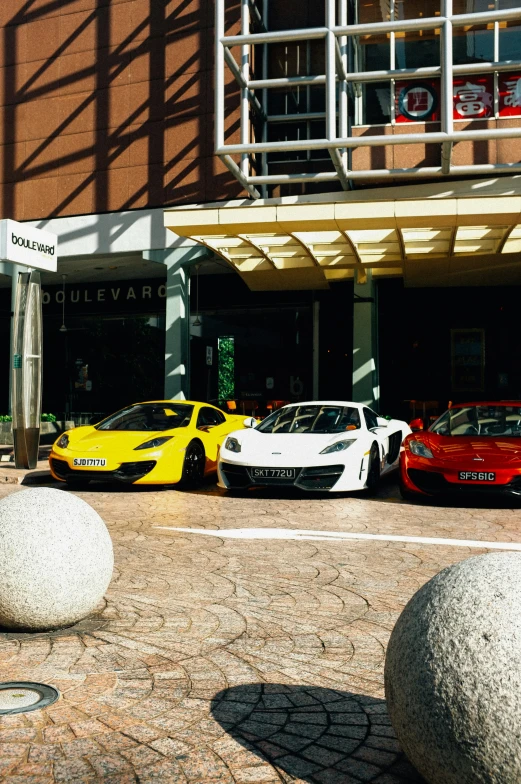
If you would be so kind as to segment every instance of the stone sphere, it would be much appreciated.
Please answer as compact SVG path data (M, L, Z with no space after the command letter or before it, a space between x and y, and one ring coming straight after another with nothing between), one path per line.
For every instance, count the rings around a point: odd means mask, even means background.
M390 638L385 665L385 690L391 722L405 753L421 775L431 784L518 784L521 780L521 554L502 552L474 557L441 571L414 595L401 614Z
M111 579L114 561L111 538L103 520L85 501L69 493L49 488L36 488L17 492L0 501L0 627L33 630L46 630L74 624L92 611L103 597Z

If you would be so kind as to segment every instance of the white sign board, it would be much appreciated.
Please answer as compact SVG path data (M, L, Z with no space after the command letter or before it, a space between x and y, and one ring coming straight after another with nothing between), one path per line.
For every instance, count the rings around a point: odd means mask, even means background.
M57 272L57 235L8 219L0 220L0 260L14 263L41 270Z

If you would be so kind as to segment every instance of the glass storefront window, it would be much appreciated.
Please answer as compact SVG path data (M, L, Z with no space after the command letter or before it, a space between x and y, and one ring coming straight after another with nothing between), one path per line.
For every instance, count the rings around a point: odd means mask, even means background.
M391 82L371 82L360 85L362 94L363 110L362 120L361 124L370 125L386 124L391 122Z
M499 23L499 60L521 60L521 23L512 21ZM519 7L519 0L496 0L496 4L500 10L514 9Z
M104 416L136 401L162 399L164 392L165 317L164 313L66 316L67 333L60 333L61 315L47 315L44 308L44 347L43 394L44 410L56 412L72 411L79 412L101 412ZM88 365L88 378L91 382L90 390L77 384L79 369Z
M357 23L362 24L368 24L389 21L390 17L390 5L389 0L382 2L379 0L364 0L364 2L359 2L355 0L353 14Z
M453 60L454 64L464 64L478 62L492 62L494 59L494 33L493 29L486 29L481 26L476 26L471 29L466 31L461 28L454 27L453 46Z
M417 80L407 80L351 83L349 109L354 126L439 120L439 79ZM353 72L385 71L391 69L412 69L440 65L440 29L372 34L354 37L349 40L349 69ZM521 115L521 67L516 73L515 66L510 74L476 76L459 74L454 79L455 119L517 116ZM521 60L521 22L500 22L462 27L453 26L453 64L458 65L498 61ZM434 18L441 15L442 0L352 0L349 4L349 19L352 23L373 24L392 20ZM324 40L269 45L269 77L315 75L325 73ZM268 91L269 114L325 113L325 87L315 85ZM323 123L299 119L269 130L269 140L283 140L324 138ZM453 15L519 8L519 0L453 0ZM480 92L482 107L467 99L473 90ZM272 160L304 160L298 153L277 157Z
M298 76L324 73L325 68L324 55L324 47L322 39L307 41L269 44L268 49L268 78L277 78L283 76Z
M310 138L308 137L308 124L304 120L296 122L270 123L268 127L268 141L292 141ZM288 151L269 153L269 161L274 162L307 160L307 150Z
M432 17L440 15L440 0L395 0L395 19L409 19L423 17Z
M439 120L439 80L413 80L406 81L370 83L353 85L354 103L354 125L373 125L398 122L431 121ZM397 32L392 36L366 36L353 39L353 63L356 71L421 68L426 65L440 65L440 29L419 31ZM514 67L511 73L495 75L458 75L454 79L454 119L483 118L498 116L519 116L521 112L521 68L516 72ZM453 64L458 65L496 61L521 60L521 22L500 22L463 27L453 26ZM441 0L387 0L387 2L357 3L353 17L355 21L371 23L394 19L417 19L440 16L441 12ZM519 0L454 0L453 15L519 8ZM468 97L478 93L478 97L472 101ZM500 34L496 39L497 26Z
M499 36L499 60L521 60L521 26L509 26L505 29L500 27Z
M357 92L361 97L361 112L359 104L356 120L357 124L388 124L391 120L391 86L390 82L376 82L364 83L356 86ZM391 50L389 36L381 35L377 36L365 36L356 39L355 46L358 51L357 63L359 71L366 71L389 70L391 63Z
M453 27L453 64L462 64L478 62L489 62L494 61L494 34L493 25L476 25L468 29ZM494 0L458 0L453 1L453 15L484 12L494 10Z
M434 35L433 31L420 31L403 35L399 34L396 35L395 49L396 55L396 68L416 68L425 66L427 64L434 66L440 65L440 48L439 37Z

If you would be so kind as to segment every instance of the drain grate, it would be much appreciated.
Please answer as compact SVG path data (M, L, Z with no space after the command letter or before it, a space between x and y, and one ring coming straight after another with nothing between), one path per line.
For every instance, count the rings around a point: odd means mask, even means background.
M32 711L40 709L52 704L58 700L59 694L58 690L51 686L44 684L32 682L5 682L0 684L0 715L12 714Z

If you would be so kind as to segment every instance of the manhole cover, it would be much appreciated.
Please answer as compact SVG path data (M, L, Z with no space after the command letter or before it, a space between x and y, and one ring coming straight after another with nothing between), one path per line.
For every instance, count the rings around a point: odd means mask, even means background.
M55 702L59 697L59 693L54 687L44 684L29 682L6 682L0 684L0 715L10 714L33 711L47 706Z

